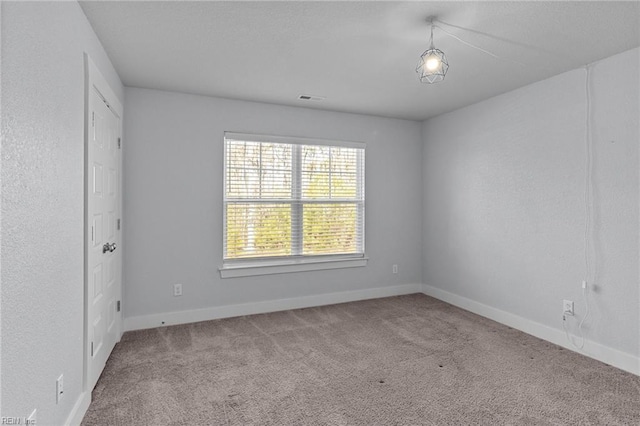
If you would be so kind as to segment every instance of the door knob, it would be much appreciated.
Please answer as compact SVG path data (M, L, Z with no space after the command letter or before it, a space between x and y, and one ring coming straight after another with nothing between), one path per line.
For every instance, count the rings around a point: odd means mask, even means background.
M116 244L114 243L105 243L103 246L103 253L110 252L112 252L116 250Z

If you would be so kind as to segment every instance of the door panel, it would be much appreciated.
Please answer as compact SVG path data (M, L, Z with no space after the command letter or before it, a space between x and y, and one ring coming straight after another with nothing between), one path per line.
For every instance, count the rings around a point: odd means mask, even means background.
M93 245L92 243L93 249L99 245L101 246L103 242L102 229L102 222L103 224L102 214L93 214L92 227L91 233L92 235L92 239Z
M101 196L103 191L103 184L102 186L103 176L102 165L94 163L93 168L93 190L94 196Z
M87 269L93 272L87 276L87 321L89 325L87 332L88 355L87 360L87 383L89 390L94 387L114 346L119 339L117 301L120 293L121 249L120 234L116 227L116 222L120 214L120 151L118 141L120 130L120 118L112 109L96 87L90 87L88 116L89 138L87 149L87 164L91 164L91 170L87 177L87 187L92 189L87 193L87 217L93 218L90 222L91 229L87 230L89 241L87 245Z
M112 211L111 211L107 213L107 233L106 237L107 241L111 241L115 240L115 220L116 212Z

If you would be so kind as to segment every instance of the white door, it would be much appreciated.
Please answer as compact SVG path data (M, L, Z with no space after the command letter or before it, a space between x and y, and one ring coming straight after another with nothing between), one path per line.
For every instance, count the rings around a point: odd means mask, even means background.
M121 334L121 314L120 310L122 252L120 224L121 210L121 109L116 99L110 99L112 92L103 86L105 82L93 75L89 66L87 125L86 188L86 282L85 318L87 364L86 375L87 390L93 389L109 356ZM97 74L95 66L92 71Z

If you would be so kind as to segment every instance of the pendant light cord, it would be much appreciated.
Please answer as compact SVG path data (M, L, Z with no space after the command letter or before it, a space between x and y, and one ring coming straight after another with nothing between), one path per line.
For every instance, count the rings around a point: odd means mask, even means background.
M464 40L440 26L432 24L432 34L434 25L435 26L446 34L464 44L491 56L497 59L506 60L518 64L522 66L526 66L525 64L519 61L507 58L501 57L487 50L468 42Z
M433 21L431 21L430 36L430 49L434 49L433 35L434 25Z

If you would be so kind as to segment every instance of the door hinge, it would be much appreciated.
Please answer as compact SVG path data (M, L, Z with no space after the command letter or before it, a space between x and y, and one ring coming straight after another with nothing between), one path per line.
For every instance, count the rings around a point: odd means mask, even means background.
M118 149L122 148L121 147L121 138L118 138L117 143Z
M92 112L92 127L95 127L95 112Z
M92 226L91 229L91 241L94 242L94 226Z
M117 312L120 312L121 310L121 301L117 301L116 308Z
M93 358L94 350L94 345L92 341L91 343L91 355Z
M120 230L121 228L121 220L122 219L118 218L116 224L117 230Z

